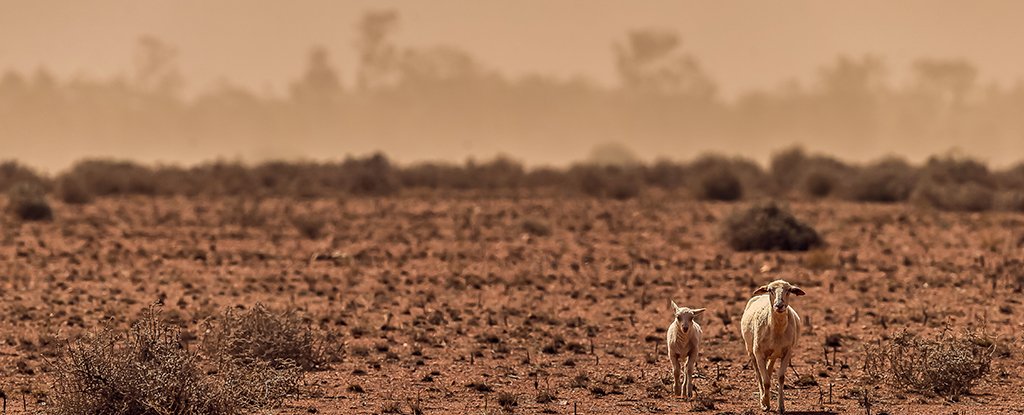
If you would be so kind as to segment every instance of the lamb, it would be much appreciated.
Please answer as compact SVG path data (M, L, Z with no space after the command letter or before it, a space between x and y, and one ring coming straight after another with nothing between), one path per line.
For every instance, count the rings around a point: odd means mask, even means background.
M674 393L677 397L685 393L686 398L692 398L694 391L692 379L699 354L702 331L701 327L693 318L705 311L705 309L691 309L684 307L679 307L673 300L672 305L674 309L674 319L667 331L667 345L669 357L673 367ZM685 357L685 377L681 386L680 384L680 373L681 361Z
M805 292L799 288L783 280L776 280L757 289L745 308L741 321L741 330L748 356L751 359L756 372L759 388L761 409L767 411L769 407L773 371L777 360L781 363L777 373L779 386L778 393L778 414L785 413L784 401L784 386L785 374L791 361L800 333L801 320L795 310L788 305L788 295L804 296Z

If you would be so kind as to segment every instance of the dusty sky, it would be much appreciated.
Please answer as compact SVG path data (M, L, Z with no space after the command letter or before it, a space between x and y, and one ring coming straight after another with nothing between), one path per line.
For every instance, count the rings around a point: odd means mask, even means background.
M775 88L789 80L811 83L820 67L842 56L876 55L885 61L891 82L901 82L911 61L922 57L967 59L980 69L980 81L1012 85L1024 78L1024 58L1019 41L1024 38L1024 1L1002 0L953 1L949 0L768 1L600 0L293 0L0 0L0 69L30 71L43 66L65 79L76 76L107 77L129 71L135 41L144 34L158 37L179 49L178 62L190 91L202 90L226 81L264 93L285 94L288 83L301 73L311 46L324 45L349 86L355 69L354 25L367 10L394 9L402 16L397 42L409 46L451 45L466 50L486 65L514 77L530 73L585 78L608 86L616 80L611 46L633 28L671 29L682 35L684 49L696 57L719 86L723 97L732 98L742 91ZM942 141L908 138L899 142L849 143L821 138L803 145L861 160L895 151L917 161L928 155L958 147L977 149L981 158L1004 164L1018 159L1022 143L1006 137L980 145L967 136ZM473 151L434 146L432 157L460 158L505 152L529 162L562 163L583 157L587 137L581 137L555 155L543 140L527 151L521 142L491 137L480 139ZM715 148L707 141L674 142L635 148L643 157L686 156L710 149L742 154L764 161L768 144ZM17 137L0 137L9 154L55 170L85 154L55 154L66 145L58 140L34 150L9 145ZM401 154L407 146L397 141L379 148L405 162L424 153ZM226 156L198 152L190 156L170 155L172 162ZM146 158L167 155L156 148L154 154L87 154ZM346 151L367 151L370 143L341 143Z
M101 0L79 1L58 0L0 1L0 67L31 68L44 65L61 74L107 75L127 69L134 40L143 33L157 36L180 48L180 65L192 87L202 87L223 79L262 90L282 91L284 81L297 75L310 44L325 44L346 76L351 76L354 59L352 51L354 24L364 10L388 8L398 10L402 17L399 41L415 45L450 44L466 49L486 63L511 75L533 72L570 76L581 75L606 84L614 81L610 45L630 28L653 27L676 29L684 37L684 46L698 57L729 97L739 90L774 87L788 78L811 79L817 68L840 54L875 54L884 58L898 81L909 59L923 56L967 58L980 66L982 79L1011 83L1024 76L1024 63L1017 40L1024 38L1024 1L864 0L853 2L814 1L542 0L491 1L469 0L397 1L381 0L311 0L297 1L259 0Z

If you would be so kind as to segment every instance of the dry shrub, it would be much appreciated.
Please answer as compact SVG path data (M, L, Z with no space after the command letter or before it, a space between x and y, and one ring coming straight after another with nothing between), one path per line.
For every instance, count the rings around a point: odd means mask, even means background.
M706 155L699 158L689 165L688 169L694 196L706 200L732 201L754 196L766 194L772 192L774 185L770 177L753 161L741 158L728 158L715 155Z
M738 177L730 170L722 166L718 166L708 171L704 172L700 175L698 190L698 194L700 198L706 200L733 201L738 200L743 197L743 187Z
M1016 190L1012 190L1008 191L1004 191L997 194L994 199L994 207L999 210L1015 212L1024 212L1024 191Z
M340 168L349 176L348 192L357 195L382 196L394 194L400 189L400 179L398 173L384 155L378 153L363 159L348 158Z
M291 218L291 222L299 232L300 234L309 239L317 239L323 236L323 230L327 223L327 221L321 216L310 211L309 213L297 215Z
M616 166L578 165L571 168L569 174L573 176L579 188L584 194L595 197L623 200L630 199L638 196L643 185L643 180L642 176L637 168Z
M942 210L976 212L990 210L995 202L995 192L996 180L985 165L977 161L952 155L942 157L932 157L923 168L921 174L921 179L911 198L916 202L926 204Z
M220 318L218 322L208 327L209 333L205 339L204 346L208 354L230 356L235 360L246 363L251 362L267 362L274 368L296 365L305 370L318 369L327 362L326 356L309 325L302 319L297 310L289 309L279 311L271 310L260 304L256 304L253 308L240 312L228 309Z
M673 162L665 160L659 160L653 165L646 168L644 172L645 182L650 185L666 189L676 189L682 187L686 184L686 179L688 176L687 167L683 164Z
M992 209L996 202L995 193L992 189L972 182L962 184L954 183L942 183L926 180L921 183L915 191L912 198L915 203L922 203L946 211L980 212Z
M734 211L726 220L723 229L723 235L728 244L736 251L750 251L754 250L765 251L773 250L794 251L803 251L823 245L823 241L815 230L809 226L800 222L790 213L772 202L756 204L746 209Z
M147 195L154 195L159 193L158 181L160 181L152 169L129 161L99 160L85 160L75 164L69 171L65 173L57 180L61 180L65 177L73 177L84 187L87 192L99 196L132 194Z
M57 179L56 188L57 195L64 203L76 205L91 203L95 197L80 178L73 176L62 176Z
M522 227L524 231L531 235L540 237L549 236L552 234L552 229L549 223L544 219L537 217L531 217L523 220Z
M853 176L844 190L846 198L857 201L890 203L903 201L907 200L916 186L917 176L915 169L904 160L896 158L887 158L860 169Z
M7 211L22 220L31 221L48 221L53 219L53 212L51 207L47 201L45 195L45 191L39 184L31 182L24 182L13 185L7 192L8 201L7 204Z
M833 158L821 155L807 155L801 147L793 147L774 154L770 164L770 172L776 186L784 190L797 189L803 193L816 198L829 196L837 190L844 177L848 176L851 172L850 167L843 163Z
M20 183L35 183L45 188L46 181L33 170L31 168L24 166L12 160L0 162L0 191L7 191L12 187Z
M177 327L162 320L158 309L149 307L127 332L107 328L97 334L88 335L70 344L65 355L55 361L54 394L51 410L54 414L128 414L151 415L177 413L186 414L241 414L278 406L286 395L296 390L301 374L295 367L272 368L267 364L246 365L229 359L204 359L202 355L183 346L181 333Z
M868 353L881 358L874 361L881 364L882 373L894 386L907 391L945 396L954 399L963 394L968 393L971 387L989 372L993 353L995 349L992 340L972 332L968 332L961 336L953 336L943 333L935 338L926 338L904 331L894 336L888 343Z

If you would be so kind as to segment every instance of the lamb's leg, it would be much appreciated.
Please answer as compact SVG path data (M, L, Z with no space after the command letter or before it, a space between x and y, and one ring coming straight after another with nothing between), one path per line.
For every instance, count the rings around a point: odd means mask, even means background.
M673 368L673 392L675 396L681 396L680 373L680 355L676 353L670 353L670 358Z
M791 355L789 351L785 351L781 360L778 376L778 412L780 415L785 413L784 398L784 385L785 375L789 365L790 365Z
M698 353L694 351L695 352L691 352L687 359L684 385L685 393L687 398L692 398L694 394L693 378L695 371L695 366L698 359Z
M767 411L769 407L770 394L768 380L766 363L765 358L762 354L755 351L754 355L755 363L755 368L757 372L759 384L760 402L762 410Z

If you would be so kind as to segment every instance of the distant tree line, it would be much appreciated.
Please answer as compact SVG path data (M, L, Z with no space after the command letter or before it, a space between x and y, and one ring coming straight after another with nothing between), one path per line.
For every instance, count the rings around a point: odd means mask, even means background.
M154 159L200 161L215 153L250 160L305 157L321 159L372 152L377 142L387 142L407 153L432 158L468 143L513 143L526 153L580 154L584 143L619 141L679 157L683 149L705 148L711 143L722 149L742 149L745 155L764 154L795 142L830 143L835 154L862 156L882 148L901 154L926 148L941 151L970 141L972 153L1001 154L1024 147L1024 83L1008 87L981 83L976 67L960 59L923 59L913 63L911 80L897 86L887 80L884 62L872 56L842 57L821 68L813 84L789 83L772 90L746 92L733 99L723 99L716 83L673 32L652 29L630 32L612 47L620 82L614 87L599 86L584 79L562 79L539 75L511 78L491 69L463 51L450 47L414 48L395 42L400 17L394 12L368 12L357 26L357 64L347 85L325 47L311 49L304 69L284 95L259 93L226 82L186 96L175 47L149 36L139 40L129 74L108 78L57 79L44 68L29 74L10 70L0 75L0 139L17 142L19 154L35 160L50 160L60 154L122 154Z

